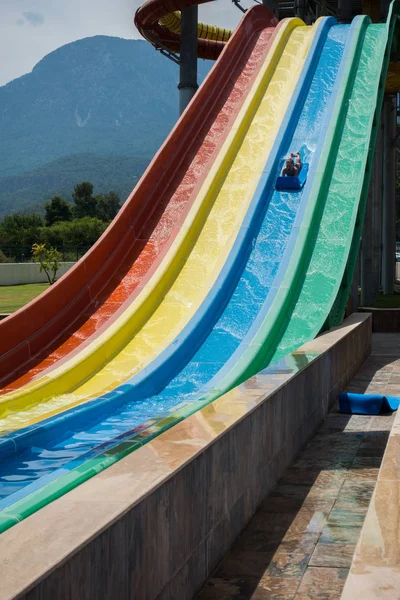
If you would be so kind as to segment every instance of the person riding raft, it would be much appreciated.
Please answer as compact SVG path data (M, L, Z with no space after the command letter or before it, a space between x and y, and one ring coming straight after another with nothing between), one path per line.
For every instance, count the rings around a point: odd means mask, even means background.
M282 176L298 176L302 167L301 161L301 157L299 152L295 153L291 153L289 158L286 159L286 165L282 172ZM296 161L293 160L296 158Z

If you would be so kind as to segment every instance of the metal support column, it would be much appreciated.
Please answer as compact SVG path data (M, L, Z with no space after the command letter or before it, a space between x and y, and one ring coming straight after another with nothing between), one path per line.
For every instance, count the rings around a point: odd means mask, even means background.
M383 240L382 265L382 282L384 294L391 294L394 290L396 262L395 264L396 240L396 151L394 142L396 134L396 97L393 95L386 95L384 103L384 141L383 145L384 163L384 190L382 236Z
M347 0L338 0L338 18L341 23L350 23L353 17L353 10L351 2Z
M390 3L391 5L391 0L381 0L381 12L380 17L381 21L386 21L389 9Z
M381 14L381 1L377 2L376 0L362 0L362 13L370 16L371 20L375 23L379 23Z
M359 300L359 295L360 269L360 260L361 252L359 252L357 257L356 264L350 295L350 313L358 312Z
M305 18L305 0L295 0L295 13L296 17L297 17L304 20Z
M371 241L372 245L372 287L374 299L376 299L379 295L381 285L382 243L382 215L383 193L383 120L382 113L379 121L373 165L373 171L372 208L372 237Z
M361 306L367 307L372 305L375 299L373 292L372 283L373 279L372 274L372 214L373 214L372 207L373 185L374 186L373 178L375 177L373 171L369 188L367 203L364 220L362 239L361 262Z
M180 115L184 111L198 88L197 79L197 51L198 29L198 5L189 7L183 9L181 15L180 48L180 81L178 85L179 93L179 109Z
M267 6L267 9L268 7L279 20L279 0L262 0L263 5Z

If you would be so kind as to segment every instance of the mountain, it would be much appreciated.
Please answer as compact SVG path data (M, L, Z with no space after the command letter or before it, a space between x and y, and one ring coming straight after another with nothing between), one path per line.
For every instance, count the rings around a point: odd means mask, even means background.
M116 165L121 157L139 157L141 161L148 161L168 134L178 117L178 95L177 86L179 71L178 66L155 51L148 42L103 36L96 36L65 45L44 57L31 72L0 88L0 178L22 174L52 163L55 159L80 154L95 156L116 157ZM199 80L203 79L211 64L199 60ZM38 174L27 173L25 182L31 181ZM54 193L40 187L44 195ZM52 189L59 189L61 184L56 182ZM6 186L12 185L7 178ZM0 187L1 194L7 193Z
M36 169L28 171L20 175L11 175L0 178L0 219L6 214L13 212L17 209L21 211L26 209L38 212L43 212L43 202L49 199L55 195L59 195L68 201L72 201L71 194L75 185L82 181L90 181L94 186L94 194L99 194L114 191L120 196L122 202L125 201L150 161L136 157L114 156L103 156L92 154L76 154L57 159Z

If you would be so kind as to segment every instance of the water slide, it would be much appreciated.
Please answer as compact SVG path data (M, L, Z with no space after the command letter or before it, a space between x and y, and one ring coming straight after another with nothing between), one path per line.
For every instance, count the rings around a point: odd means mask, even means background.
M215 66L188 110L171 133L113 223L83 259L65 276L38 298L1 323L0 348L0 384L4 392L14 390L48 373L49 368L77 352L110 325L138 295L149 282L175 240L178 232L194 204L204 182L232 126L277 33L275 29L276 21L271 13L251 11L236 32L227 50Z
M310 28L297 19L287 19L276 25L271 14L261 5L250 9L233 35L209 28L210 36L230 38L217 63L116 220L95 247L74 269L38 300L4 322L7 336L16 335L15 341L9 341L2 365L10 365L0 402L0 530L4 530L135 449L143 443L313 337L327 320L334 324L341 322L359 240L376 131L394 28L398 20L398 7L394 3L387 24L372 25L367 17L357 17L351 25L338 25L333 18L321 18ZM135 21L150 42L174 50L180 18L167 19L156 0L151 0L139 10ZM274 189L285 155L300 148L309 173L303 189L293 193ZM202 56L221 53L220 40L203 39L198 48ZM76 298L82 297L81 321L70 319ZM52 320L33 317L52 308ZM70 276L76 292L65 298ZM146 250L149 263L140 263L142 250ZM47 352L37 357L40 339ZM108 255L109 267L97 260ZM99 327L83 329L99 319Z

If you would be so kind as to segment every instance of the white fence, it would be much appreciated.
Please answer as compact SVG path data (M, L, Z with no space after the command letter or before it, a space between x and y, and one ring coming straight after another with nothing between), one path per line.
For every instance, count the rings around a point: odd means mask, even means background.
M39 273L39 265L35 263L0 263L0 286L9 285L13 285L33 283L43 283L47 282L47 278L45 272ZM60 278L75 262L66 262L60 263L60 267L57 273L57 278Z
M32 283L43 283L48 281L44 272L40 273L38 264L32 263L0 263L0 286L5 285L12 285ZM56 278L59 278L75 263L73 262L62 262ZM400 262L396 262L396 279L400 281Z

